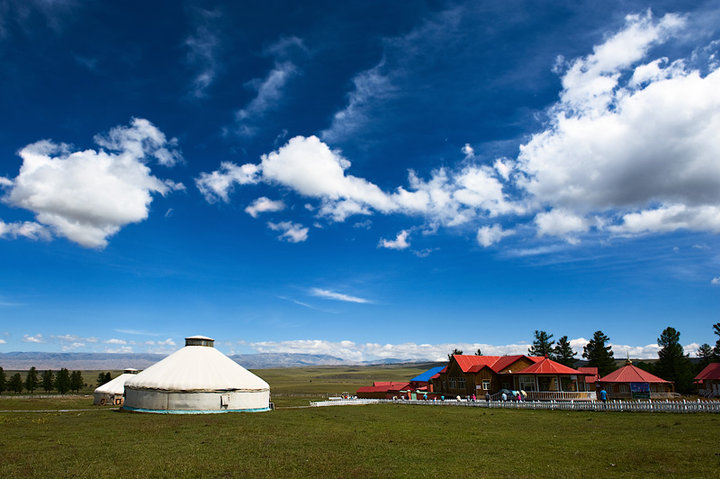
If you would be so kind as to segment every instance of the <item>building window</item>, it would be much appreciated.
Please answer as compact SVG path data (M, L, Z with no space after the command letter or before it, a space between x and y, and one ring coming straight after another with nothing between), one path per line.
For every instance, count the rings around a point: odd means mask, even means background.
M466 389L466 382L464 377L460 377L462 378L458 378L458 381L457 388L462 390Z
M449 389L456 389L456 378L452 378L452 377L448 379L449 383Z
M488 391L490 388L490 381L488 380L483 380L482 382L482 386L483 390Z

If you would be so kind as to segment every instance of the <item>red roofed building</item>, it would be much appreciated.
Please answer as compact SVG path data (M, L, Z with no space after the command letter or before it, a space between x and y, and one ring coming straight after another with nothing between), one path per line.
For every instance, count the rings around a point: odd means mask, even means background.
M720 397L720 363L710 363L695 377L695 382L698 383L699 389L699 394L706 397Z
M526 391L528 399L594 399L594 386L589 389L585 382L585 374L544 357L521 355L499 356L485 356L453 355L446 369L440 372L433 380L435 391L442 392L451 397L459 395L465 397L474 394L481 399L487 394L493 395L498 394L502 389Z
M667 381L637 367L632 365L632 361L628 360L625 366L603 377L598 380L600 387L605 389L608 394L608 398L614 399L649 398L669 398L674 396L674 386L672 382Z

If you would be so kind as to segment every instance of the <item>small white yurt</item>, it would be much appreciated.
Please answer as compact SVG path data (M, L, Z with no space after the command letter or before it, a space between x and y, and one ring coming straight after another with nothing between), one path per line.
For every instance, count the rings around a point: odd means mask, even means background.
M123 371L123 373L110 381L96 388L93 394L93 405L122 405L124 397L124 386L126 381L136 375L139 371L133 368L128 368Z
M263 380L250 372L222 353L214 348L214 339L202 336L185 337L186 346L172 354L125 382L125 398L123 409L139 412L189 414L205 413L269 411L270 407L270 386Z

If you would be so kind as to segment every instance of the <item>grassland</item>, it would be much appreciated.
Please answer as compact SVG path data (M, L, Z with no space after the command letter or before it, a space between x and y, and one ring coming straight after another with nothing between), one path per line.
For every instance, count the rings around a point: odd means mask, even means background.
M0 412L0 477L315 477L652 477L717 477L720 470L720 417L712 415L689 415L626 413L594 413L387 405L304 408L290 407L307 403L311 396L352 391L352 384L369 384L365 376L384 372L362 368L308 368L297 370L258 371L272 386L279 409L270 413L187 416L167 416L121 413L109 408L91 407L91 397L55 399L0 399L1 410L78 409L72 412ZM385 371L384 379L403 379L408 371ZM308 399L290 395L307 393Z

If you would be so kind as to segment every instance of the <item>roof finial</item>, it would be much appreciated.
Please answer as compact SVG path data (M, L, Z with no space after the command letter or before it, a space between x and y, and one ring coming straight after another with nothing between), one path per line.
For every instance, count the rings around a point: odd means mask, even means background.
M627 358L626 361L626 365L632 365L632 362L629 357L629 351L626 351Z

